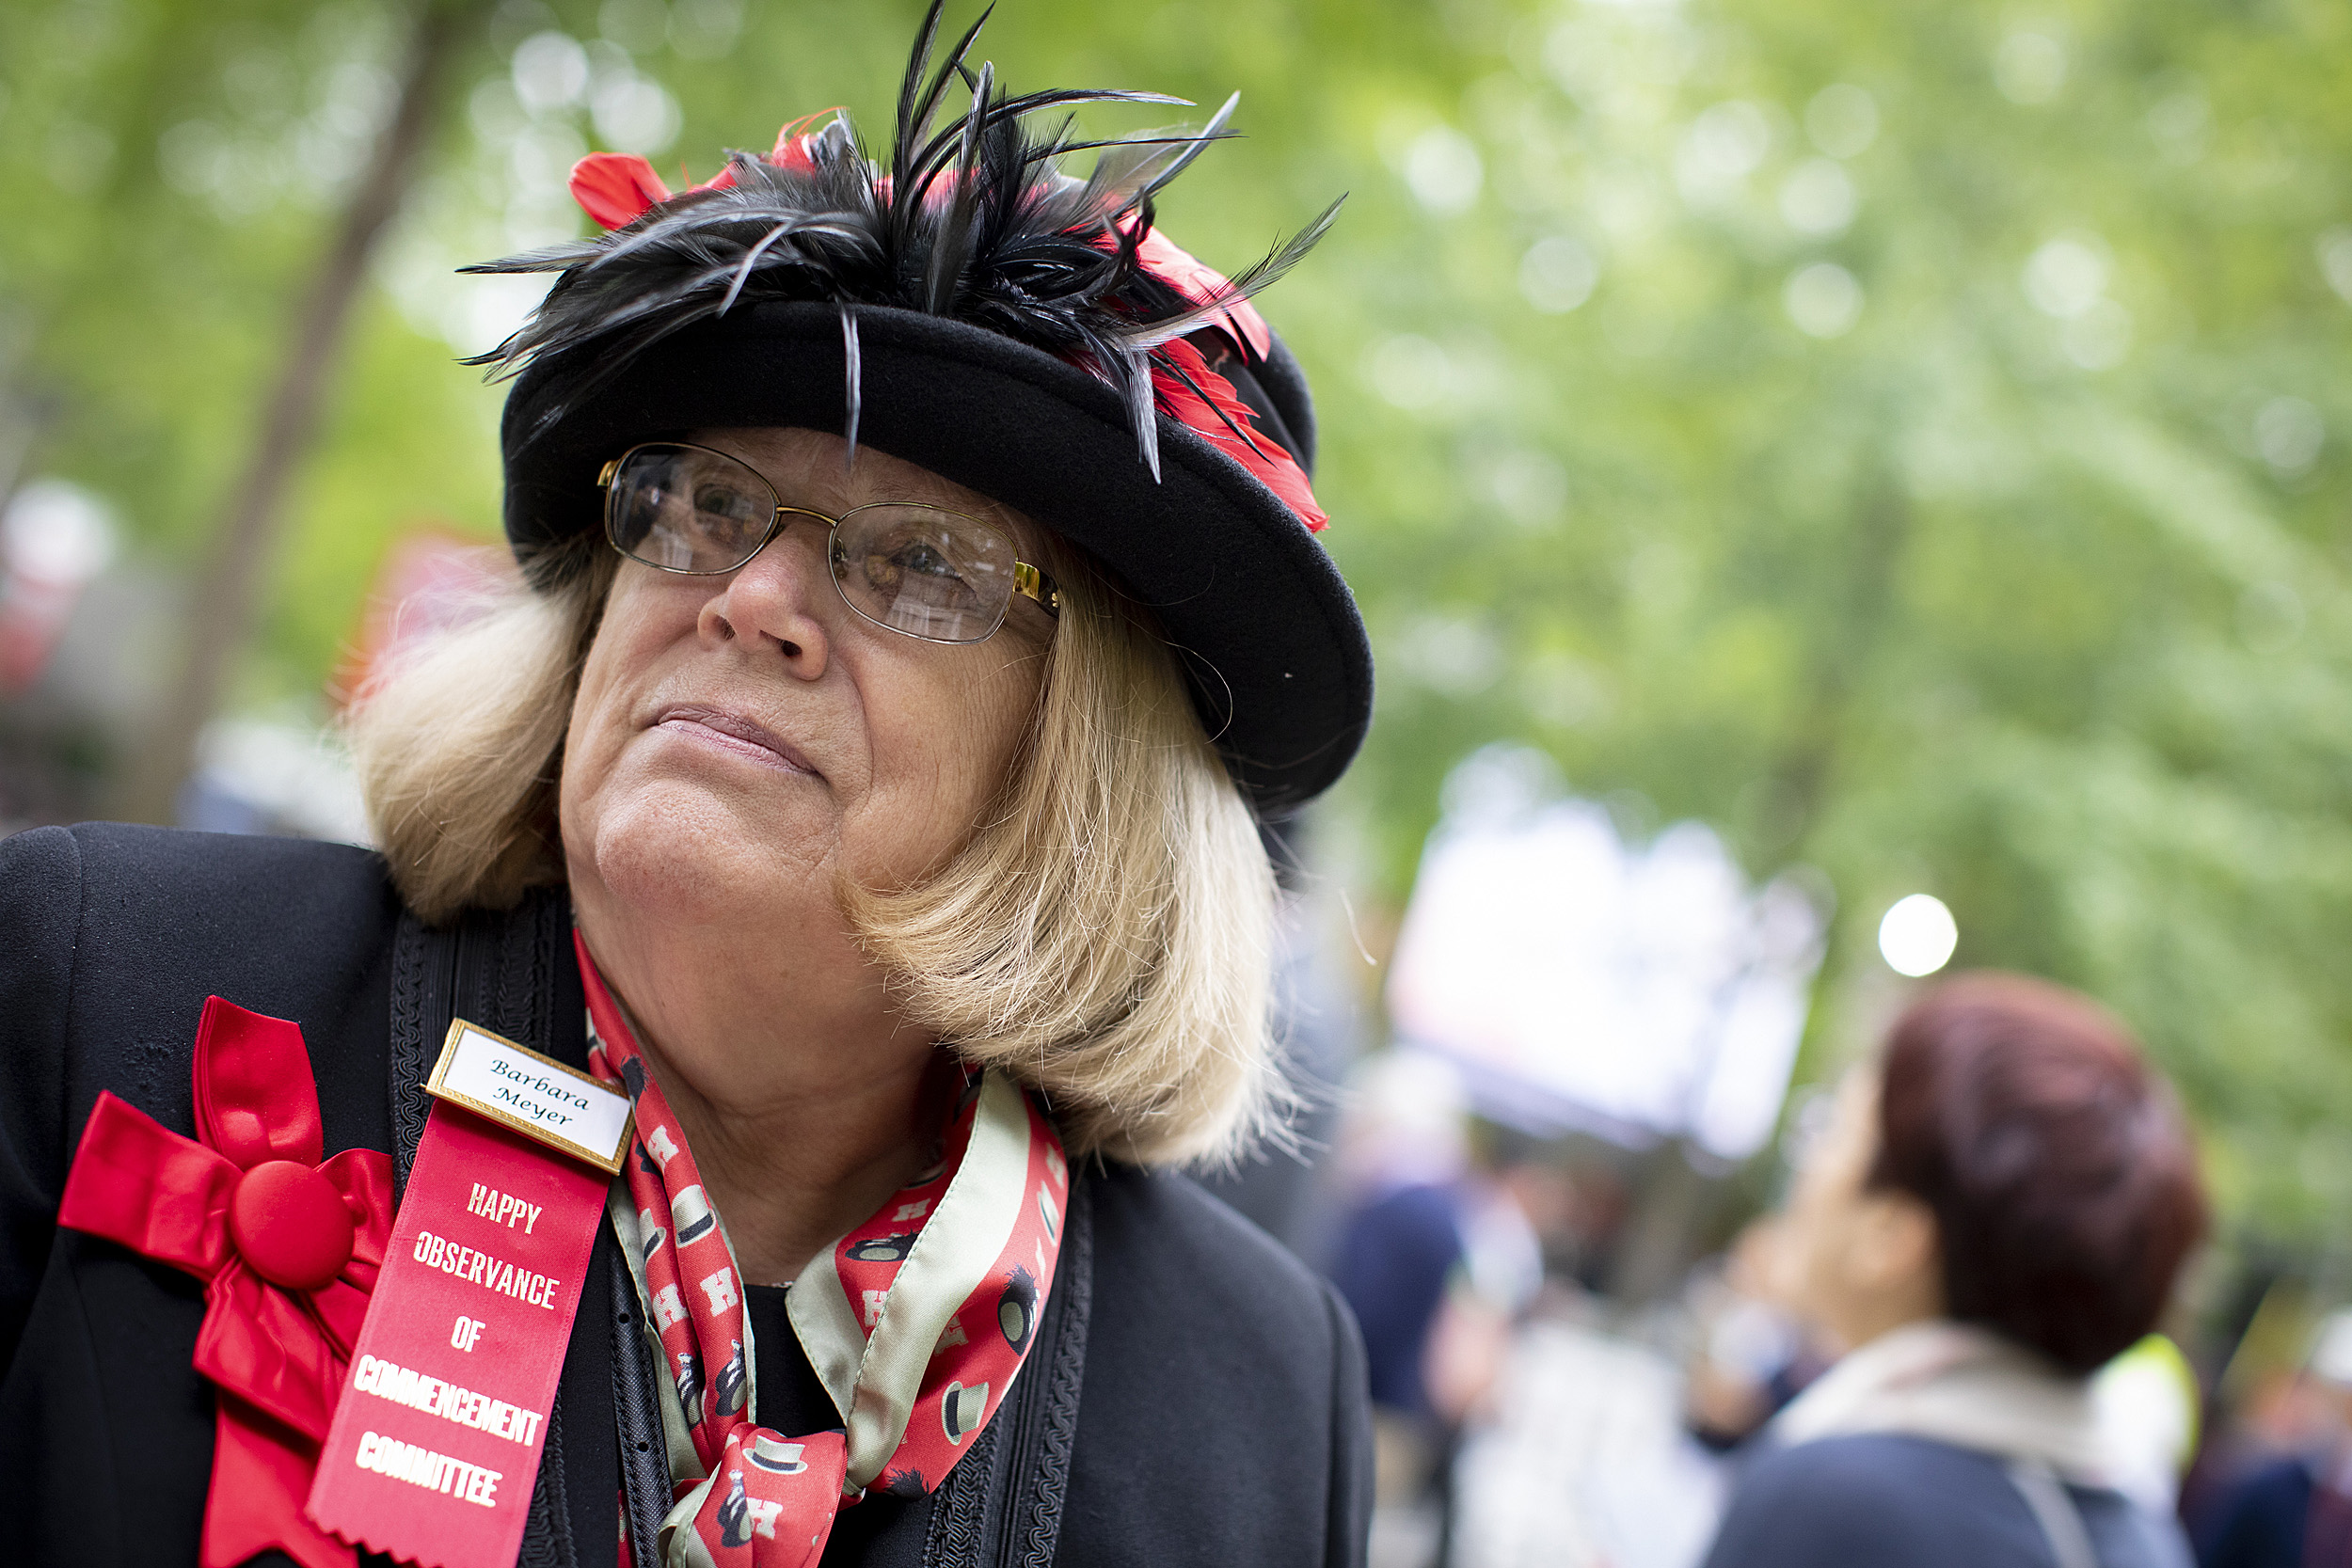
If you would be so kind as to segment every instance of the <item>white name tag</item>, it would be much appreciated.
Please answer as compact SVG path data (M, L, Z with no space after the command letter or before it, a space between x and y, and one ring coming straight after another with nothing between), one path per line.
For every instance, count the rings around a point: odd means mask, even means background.
M609 1173L618 1173L625 1155L633 1109L626 1093L460 1018L453 1022L440 1057L426 1085L428 1093L513 1129Z

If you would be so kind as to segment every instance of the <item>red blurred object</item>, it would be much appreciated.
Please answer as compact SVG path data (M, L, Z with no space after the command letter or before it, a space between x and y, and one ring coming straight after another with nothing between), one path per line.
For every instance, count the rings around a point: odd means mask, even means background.
M0 578L0 692L14 694L29 689L43 670L83 590L84 583L47 580L10 571Z
M513 562L503 547L435 528L423 528L402 536L389 549L367 596L358 635L329 683L330 693L342 705L359 696L402 653L433 635L476 618L515 582Z

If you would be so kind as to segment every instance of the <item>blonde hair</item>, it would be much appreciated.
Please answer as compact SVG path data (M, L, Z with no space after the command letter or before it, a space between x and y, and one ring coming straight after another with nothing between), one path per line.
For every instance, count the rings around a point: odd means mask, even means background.
M1030 730L998 794L958 851L911 887L839 890L852 934L885 970L907 1017L971 1062L1000 1067L1047 1098L1073 1151L1158 1164L1227 1160L1279 1123L1287 1100L1268 1031L1275 887L1254 818L1201 728L1171 650L1147 616L1076 552L1049 537L1043 553L1064 594ZM470 624L441 635L364 691L346 723L363 792L396 888L422 921L438 925L469 907L510 908L528 888L564 879L556 792L573 696L618 560L597 538L573 561L533 562L539 591L516 590Z

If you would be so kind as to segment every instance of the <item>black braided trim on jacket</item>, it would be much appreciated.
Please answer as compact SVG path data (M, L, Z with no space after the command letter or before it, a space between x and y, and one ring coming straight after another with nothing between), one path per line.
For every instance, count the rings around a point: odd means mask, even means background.
M550 1038L555 942L558 931L568 925L564 899L552 890L541 889L529 893L514 916L501 923L499 933L499 959L489 1008L501 1022L482 1021L495 1030L525 1042Z
M1057 1545L1082 1382L1092 1280L1090 1197L1084 1178L1073 1180L1059 1265L1036 1342L1005 1403L935 1494L922 1558L923 1568L1051 1568Z
M553 889L532 890L512 911L470 911L462 918L458 940L459 958L454 1013L497 1033L541 1049L550 1034L554 965L554 937L568 911L561 894Z
M571 1533L564 1446L564 1404L560 1398L551 1403L545 1428L546 1433L542 1461L527 1513L525 1530L517 1560L518 1568L580 1568Z
M1004 1568L1052 1568L1057 1548L1083 1387L1093 1276L1090 1183L1082 1178L1073 1180L1056 1294L1062 1297L1064 1318L1042 1394L1033 1416L1037 1430L1033 1441L1022 1443L1015 1452L1029 1463L1013 1472L1013 1505L1000 1562Z
M1004 1411L999 1411L1000 1419L991 1421L975 1440L972 1449L956 1465L934 1497L923 1557L924 1568L977 1568L983 1562L995 1491L994 1481L1004 1445L1000 1440Z
M401 912L394 942L390 995L389 1086L397 1198L404 1195L432 1101L423 1089L447 1026L455 965L455 933L427 931L409 911Z
M616 1257L609 1273L612 1284L607 1309L612 1313L614 1349L612 1365L623 1499L628 1528L631 1568L658 1568L658 1530L670 1504L669 1474L659 1403L633 1278L625 1259Z

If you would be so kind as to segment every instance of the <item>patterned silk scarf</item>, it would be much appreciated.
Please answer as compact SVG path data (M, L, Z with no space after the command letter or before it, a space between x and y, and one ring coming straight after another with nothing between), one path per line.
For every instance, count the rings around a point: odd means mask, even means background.
M805 1568L818 1562L836 1512L873 1487L901 1497L932 1491L1000 1406L1030 1346L1055 1275L1069 1175L1058 1137L1025 1094L998 1073L968 1074L934 1159L913 1181L808 1264L788 1290L788 1317L813 1369L843 1418L838 1429L791 1435L758 1425L753 1338L733 1251L671 1107L646 1071L632 1028L575 934L588 1006L591 1071L628 1089L635 1105L634 1145L611 1208L669 1375L660 1396L675 1503L660 1528L660 1558L670 1568Z

